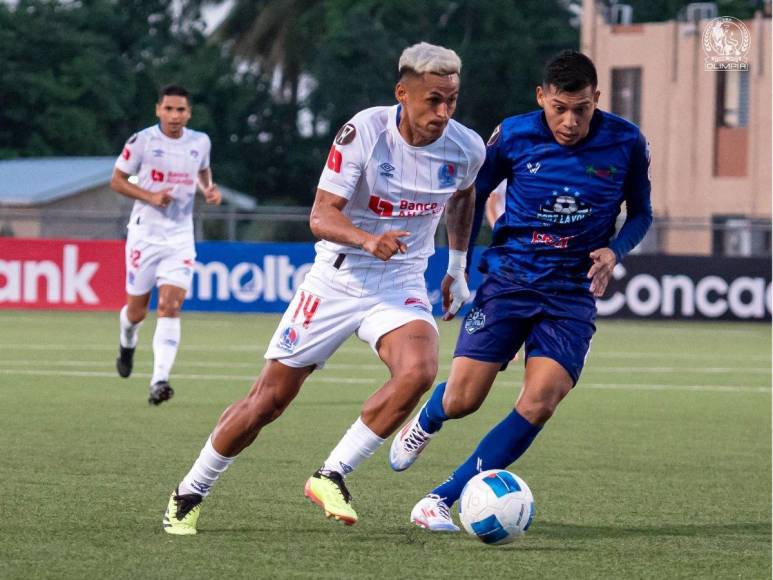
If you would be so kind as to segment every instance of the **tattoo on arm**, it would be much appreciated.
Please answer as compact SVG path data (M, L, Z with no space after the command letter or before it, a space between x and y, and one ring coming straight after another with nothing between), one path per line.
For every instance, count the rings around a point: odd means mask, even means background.
M474 212L475 200L474 186L470 186L468 189L456 191L451 197L446 205L446 224L450 248L456 250L467 251L469 243Z

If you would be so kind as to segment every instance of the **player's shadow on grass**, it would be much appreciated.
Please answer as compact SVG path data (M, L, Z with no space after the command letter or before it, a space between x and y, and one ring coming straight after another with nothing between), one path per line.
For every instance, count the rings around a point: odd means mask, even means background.
M694 536L709 537L715 537L732 535L757 536L762 540L769 541L771 533L771 522L763 522L722 524L666 524L651 526L627 526L623 524L616 526L601 526L570 524L555 522L541 522L529 533L534 536L553 537L564 539L590 539L661 536L673 536L690 537Z

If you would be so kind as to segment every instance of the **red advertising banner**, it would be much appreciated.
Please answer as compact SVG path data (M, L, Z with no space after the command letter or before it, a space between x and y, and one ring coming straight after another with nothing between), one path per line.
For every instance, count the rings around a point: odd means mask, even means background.
M0 309L113 310L119 309L125 303L125 280L124 241L49 240L6 238L0 236Z

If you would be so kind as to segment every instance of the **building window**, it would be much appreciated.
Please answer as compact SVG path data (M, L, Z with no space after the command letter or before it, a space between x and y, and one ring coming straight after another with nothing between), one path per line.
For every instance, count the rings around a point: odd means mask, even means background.
M612 68L612 87L611 104L613 113L623 117L638 125L640 124L641 95L641 68L638 67L634 68Z
M733 71L716 72L715 131L714 166L714 175L718 177L742 177L747 175L748 138L749 108L749 73Z
M744 128L748 126L749 112L749 74L735 71L723 71L717 73L716 127Z

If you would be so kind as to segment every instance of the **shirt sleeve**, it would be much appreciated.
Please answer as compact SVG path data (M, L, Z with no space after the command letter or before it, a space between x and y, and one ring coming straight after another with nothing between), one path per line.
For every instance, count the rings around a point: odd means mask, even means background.
M500 152L503 140L502 135L502 124L495 128L486 145L486 154L484 162L477 176L475 184L476 193L475 208L470 239L468 245L467 268L468 273L472 260L472 253L480 231L485 213L486 202L492 191L505 178L507 174L502 166Z
M329 151L327 159L318 184L318 188L335 194L350 200L354 193L363 172L366 159L366 136L362 126L356 126L350 121L339 130Z
M618 264L637 245L641 242L653 221L653 213L651 203L650 160L649 146L641 132L637 141L633 148L631 163L623 185L626 210L626 219L616 238L611 242L609 247L614 251Z
M474 134L469 153L470 159L468 170L463 182L460 184L459 189L463 190L468 188L475 183L478 174L485 159L485 148L482 141L478 135Z
M210 166L211 141L208 135L204 134L204 145L203 150L201 156L201 160L199 172L208 169Z
M484 194L486 199L491 191L508 175L502 163L503 156L500 150L503 146L502 125L500 124L494 130L487 143L486 148L485 160L477 176L476 183L476 191L480 194Z
M121 153L115 163L115 168L129 175L137 175L142 162L142 158L145 144L145 137L143 133L136 133L127 140Z

